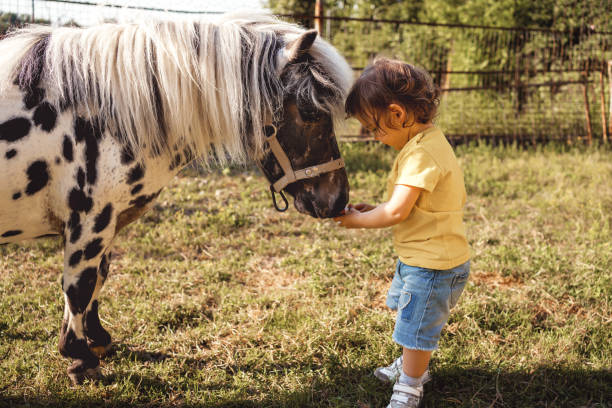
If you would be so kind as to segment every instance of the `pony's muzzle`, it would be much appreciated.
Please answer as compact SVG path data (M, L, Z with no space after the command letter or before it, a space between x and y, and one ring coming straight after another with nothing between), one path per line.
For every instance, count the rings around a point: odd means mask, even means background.
M316 218L332 218L340 215L342 211L348 203L349 197L349 187L347 175L344 169L339 169L315 178L296 183L302 183L302 188L297 188L292 195L294 196L294 206L300 212Z

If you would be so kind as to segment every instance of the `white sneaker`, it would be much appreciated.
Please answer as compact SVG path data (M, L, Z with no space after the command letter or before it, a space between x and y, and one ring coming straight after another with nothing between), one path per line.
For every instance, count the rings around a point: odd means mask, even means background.
M402 371L403 360L403 356L401 356L393 361L390 366L385 367L381 367L377 368L374 372L374 376L380 380L384 382L395 382L400 375Z
M398 382L397 381L393 388L393 393L389 404L386 408L418 408L421 404L423 396L423 385L417 386L411 386Z

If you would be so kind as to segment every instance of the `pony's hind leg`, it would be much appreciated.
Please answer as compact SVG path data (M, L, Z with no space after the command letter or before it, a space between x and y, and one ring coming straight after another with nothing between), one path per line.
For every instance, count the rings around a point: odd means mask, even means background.
M66 370L74 385L81 384L85 379L98 377L100 373L99 358L90 350L87 339L87 332L96 332L95 328L101 329L100 325L96 326L97 306L93 305L104 280L102 276L107 270L104 254L112 238L101 236L95 237L89 234L84 234L79 239L67 241L65 249L65 265L62 283L65 299L65 310L60 337L59 351L64 356L74 359L73 364ZM108 335L107 331L99 331L94 339L105 343L104 334ZM86 317L88 312L92 312L92 319L88 322ZM83 229L87 230L88 223L84 223ZM108 344L110 344L110 336L108 336Z
M107 330L102 327L98 313L98 309L99 303L97 299L99 292L107 277L111 254L109 250L108 254L103 255L98 270L96 289L92 297L93 299L86 313L85 322L85 334L87 338L88 347L94 355L101 359L105 357L109 352L111 347L111 337Z

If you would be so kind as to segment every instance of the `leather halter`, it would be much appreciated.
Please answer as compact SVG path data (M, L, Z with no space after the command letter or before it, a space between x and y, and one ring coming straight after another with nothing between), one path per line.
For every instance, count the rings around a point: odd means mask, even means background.
M278 141L276 136L277 132L276 126L272 125L268 125L265 127L272 127L273 131L271 135L267 136L267 141L273 155L283 170L284 174L280 179L270 185L270 189L272 197L273 203L277 211L282 212L288 210L289 204L282 190L288 185L296 181L304 179L313 178L325 173L330 172L345 167L344 159L340 158L317 165L298 170L294 170L288 157ZM285 208L280 209L276 201L275 193L279 193L285 204Z

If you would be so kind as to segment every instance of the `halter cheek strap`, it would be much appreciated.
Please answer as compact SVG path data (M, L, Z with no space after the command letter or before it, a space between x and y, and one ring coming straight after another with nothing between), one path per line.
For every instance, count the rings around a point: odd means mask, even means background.
M276 136L277 130L274 125L267 125L273 128L271 134L267 137L267 141L270 147L272 153L283 170L284 174L279 180L271 184L270 188L274 205L277 210L281 212L286 211L289 205L287 200L282 191L286 186L296 181L309 178L313 178L325 173L330 172L345 167L344 159L340 158L317 165L294 171L289 159L278 141ZM279 193L285 202L285 208L279 208L276 202L275 193Z

